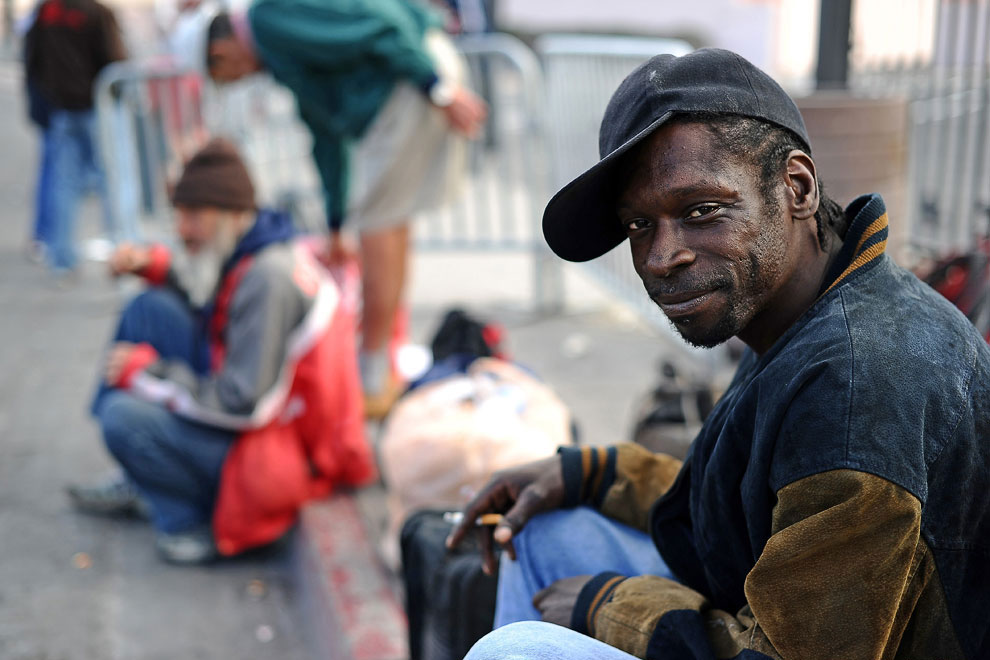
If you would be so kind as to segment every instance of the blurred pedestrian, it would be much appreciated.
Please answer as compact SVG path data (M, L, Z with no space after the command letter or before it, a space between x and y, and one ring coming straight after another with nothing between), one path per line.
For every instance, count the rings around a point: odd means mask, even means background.
M24 79L28 118L37 129L41 140L41 151L35 190L35 210L33 226L27 249L28 256L32 261L43 262L52 242L51 218L48 208L48 190L51 165L52 160L49 154L51 142L49 138L48 128L50 120L50 105L41 92L37 82L32 76L32 72L27 70L27 50L25 47L23 57L25 66ZM19 35L23 38L34 23L37 16L37 5L30 13L17 23L16 29Z
M404 290L411 216L449 201L466 168L463 136L476 136L487 110L483 102L464 86L465 68L462 59L440 27L440 19L415 3L396 0L360 3L337 0L255 0L246 13L220 14L209 25L207 47L209 75L217 82L229 82L264 68L295 94L300 115L313 135L313 156L323 184L330 235L329 259L340 262L353 252L340 233L345 224L360 234L359 251L363 272L360 364L368 417L383 417L400 390L390 370L387 346Z
M165 560L175 563L199 563L275 540L289 528L304 500L327 494L335 485L357 485L374 476L373 460L365 440L354 346L354 316L341 305L338 290L312 254L296 242L291 219L285 214L255 209L254 187L242 161L231 143L215 138L193 156L177 182L173 195L179 235L192 260L200 264L197 288L213 292L201 314L192 308L165 246L120 246L110 260L113 274L141 274L152 287L134 299L124 311L104 369L104 383L92 404L108 449L125 473L95 486L71 486L69 494L80 510L107 514L135 512L145 503L155 528L157 549Z
M48 108L42 161L40 166L38 198L39 206L38 217L44 227L41 238L47 242L47 257L50 265L60 278L76 269L78 258L75 243L75 229L78 201L89 189L96 188L102 199L107 226L113 226L113 216L99 159L94 108L93 86L98 74L107 64L125 58L125 51L118 24L112 10L95 0L46 0L38 6L36 18L25 38L25 65L29 87Z

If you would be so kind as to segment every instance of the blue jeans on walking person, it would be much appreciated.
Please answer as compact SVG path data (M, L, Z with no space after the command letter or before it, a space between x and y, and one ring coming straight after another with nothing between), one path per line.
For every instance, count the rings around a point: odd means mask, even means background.
M79 261L75 241L79 200L90 190L95 188L101 198L106 226L113 227L113 221L104 178L100 163L94 110L75 111L52 109L41 168L41 179L45 187L38 195L45 198L50 216L51 236L49 255L50 266L57 271L73 270Z
M152 507L152 523L158 531L166 533L189 531L210 524L223 462L237 433L192 422L176 415L160 405L142 400L126 391L109 387L101 383L91 408L101 427L107 448ZM151 344L163 359L184 362L201 375L207 374L208 347L200 320L177 294L164 288L146 290L127 305L121 318L114 340Z
M494 631L478 642L464 660L480 660L500 658L602 660L629 660L632 656L577 632L541 621L540 612L532 605L532 598L538 591L563 578L612 571L629 576L651 574L674 579L648 534L609 519L586 506L573 509L559 510L534 517L513 541L518 559L513 561L504 552L499 568Z
M50 251L53 240L53 224L50 199L52 186L53 144L50 132L47 128L43 128L38 131L41 138L42 151L38 169L38 176L35 194L35 219L32 238L38 244L44 247L46 253Z

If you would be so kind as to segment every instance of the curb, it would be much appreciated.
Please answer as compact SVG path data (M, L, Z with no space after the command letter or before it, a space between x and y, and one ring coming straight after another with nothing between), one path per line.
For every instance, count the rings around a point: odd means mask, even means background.
M408 625L403 606L388 583L386 571L370 539L355 498L350 494L338 494L327 499L309 503L302 510L293 555L294 571L298 586L303 628L317 657L335 660L404 660L408 658Z

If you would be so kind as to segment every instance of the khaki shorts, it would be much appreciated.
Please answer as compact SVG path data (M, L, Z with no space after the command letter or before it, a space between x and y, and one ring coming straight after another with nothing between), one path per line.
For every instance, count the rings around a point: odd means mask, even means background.
M461 187L466 171L466 141L451 130L442 112L431 104L420 89L407 82L398 84L366 133L353 148L351 156L351 181L346 226L360 232L382 230L410 221L415 214L436 208L450 202ZM425 44L440 78L464 84L466 67L462 58L447 35L436 29L425 34Z

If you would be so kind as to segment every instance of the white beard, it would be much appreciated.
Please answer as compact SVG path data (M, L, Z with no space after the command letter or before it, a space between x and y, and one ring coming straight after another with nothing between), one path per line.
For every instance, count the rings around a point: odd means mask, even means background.
M212 247L202 250L196 254L191 254L185 251L179 251L173 266L180 284L188 296L190 304L198 308L205 306L212 298L219 282L220 272L224 258Z
M195 254L182 250L178 252L174 265L175 271L181 285L187 294L191 305L200 309L211 301L218 287L222 266L234 250L240 237L231 221L223 220L219 228L216 239Z

